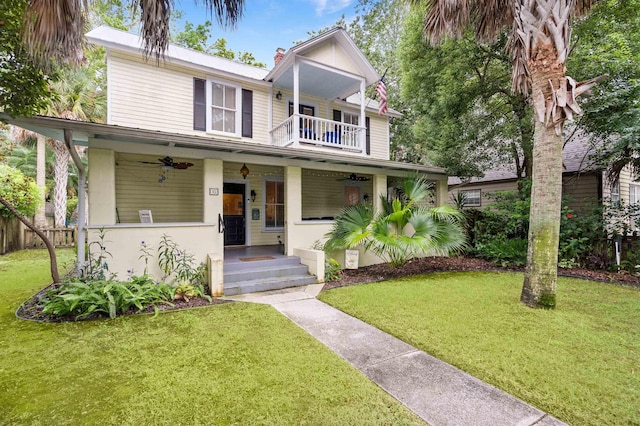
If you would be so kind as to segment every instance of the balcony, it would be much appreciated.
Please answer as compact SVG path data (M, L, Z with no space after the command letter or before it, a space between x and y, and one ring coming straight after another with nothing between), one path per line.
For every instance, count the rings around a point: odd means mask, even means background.
M299 114L294 114L277 126L270 132L272 145L279 146L288 146L313 145L338 149L350 152L361 153L365 153L365 128L360 126Z

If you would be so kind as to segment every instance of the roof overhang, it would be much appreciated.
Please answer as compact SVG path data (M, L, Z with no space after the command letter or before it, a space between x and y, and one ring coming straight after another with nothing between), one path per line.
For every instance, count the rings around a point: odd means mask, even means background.
M81 146L88 146L91 140L114 141L161 146L196 149L200 150L306 161L317 163L360 166L378 170L383 170L407 173L428 173L431 179L440 180L447 178L443 168L426 165L412 164L339 153L307 150L303 148L280 147L234 140L156 131L97 123L93 123L41 116L24 118L12 118L6 114L0 112L0 120L58 140L63 140L64 130L72 130L74 144Z
M336 27L291 48L280 61L267 75L264 79L271 82L276 86L293 90L293 68L296 61L300 67L300 76L304 76L300 81L300 91L325 98L344 98L360 90L360 82L364 79L366 87L375 83L381 78L345 30L340 27ZM350 74L338 69L316 62L304 57L304 54L329 41L334 41L344 50L358 71L359 75ZM327 72L332 73L331 79L326 78Z

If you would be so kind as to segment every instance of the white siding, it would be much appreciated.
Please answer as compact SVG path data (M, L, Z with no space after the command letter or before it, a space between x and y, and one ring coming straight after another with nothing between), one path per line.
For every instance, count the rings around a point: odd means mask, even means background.
M176 169L164 170L161 165L148 163L157 163L157 159L162 156L153 156L116 153L115 158L115 177L117 218L120 223L140 223L138 210L151 210L154 223L187 222L203 222L203 171L202 160L184 159L174 158L174 162L187 161L195 164L191 167L183 170ZM161 175L167 176L165 180L160 184Z
M145 62L136 56L112 51L109 55L109 91L110 103L109 108L110 124L141 128L145 129L204 136L214 136L203 131L193 131L193 78L206 79L207 74L174 65L160 63L157 67L154 61ZM260 143L270 143L269 138L268 108L269 96L268 88L255 84L239 83L243 89L253 90L253 138L237 138L241 140Z
M322 45L306 53L304 56L318 62L355 74L360 74L357 68L340 45L334 41L330 42Z

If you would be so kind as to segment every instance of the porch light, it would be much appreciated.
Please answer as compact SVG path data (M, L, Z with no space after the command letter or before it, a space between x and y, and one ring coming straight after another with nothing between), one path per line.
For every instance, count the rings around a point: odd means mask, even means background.
M240 174L241 173L245 180L250 171L249 170L246 165L246 163L245 162L240 170Z
M369 194L367 193L365 193L363 197L364 201L367 202L369 201Z
M275 96L277 100L280 100L278 101L282 100L282 93L279 91L278 91Z
M256 191L252 189L250 192L250 196L252 203L255 202L256 198Z

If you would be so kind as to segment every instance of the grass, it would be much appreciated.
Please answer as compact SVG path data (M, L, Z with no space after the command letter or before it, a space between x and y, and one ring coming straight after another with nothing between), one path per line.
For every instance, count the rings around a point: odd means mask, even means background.
M269 306L238 303L219 305L187 311L118 318L110 320L57 324L36 323L17 320L13 314L19 304L48 282L46 252L29 251L0 256L0 347L2 351L0 370L0 424L118 424L194 425L201 424L321 424L326 425L421 424L418 418L340 358ZM72 253L62 251L61 258L72 258Z
M640 289L559 277L557 310L531 310L518 302L523 278L521 273L440 273L365 285L340 288L321 293L320 299L421 349L571 424L617 424L640 425Z

